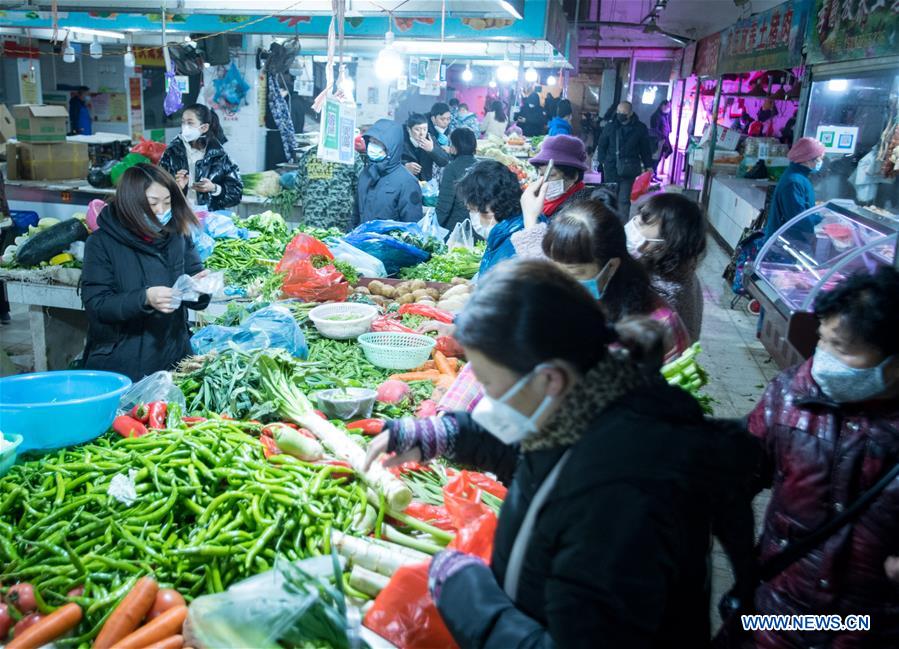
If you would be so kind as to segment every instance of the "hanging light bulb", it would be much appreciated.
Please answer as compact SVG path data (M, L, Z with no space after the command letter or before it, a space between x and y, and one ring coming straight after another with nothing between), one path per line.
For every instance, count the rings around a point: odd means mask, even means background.
M376 59L375 68L376 75L380 80L387 81L392 81L396 79L403 73L405 66L404 60L394 46L394 33L389 29L385 34L385 46L379 53Z
M461 74L462 81L467 83L471 82L473 78L473 74L469 65L468 64Z
M353 79L347 76L339 81L338 86L343 93L348 96L352 96L355 85Z
M71 43L67 43L63 53L63 61L66 63L75 63L75 50Z
M532 84L537 82L539 79L539 75L535 68L529 67L525 72L525 81Z
M37 79L36 76L36 72L35 67L33 62L31 62L29 68L27 75L27 78L30 83L35 83Z
M124 55L124 63L125 67L130 69L135 67L136 62L135 57L133 53L131 45L128 45L126 51Z
M488 84L489 87L491 88L495 88L497 87L497 83L495 80L491 79Z
M551 75L547 77L547 81L546 82L548 86L555 86L557 82L557 78L553 75Z
M96 59L102 58L103 52L102 46L99 42L97 36L95 36L90 46L89 50L91 58Z
M518 72L517 67L505 60L496 70L496 78L501 83L510 83L516 80L518 76Z

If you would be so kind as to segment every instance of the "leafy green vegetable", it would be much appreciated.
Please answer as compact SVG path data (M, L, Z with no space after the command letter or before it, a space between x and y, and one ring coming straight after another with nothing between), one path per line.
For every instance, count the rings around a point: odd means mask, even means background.
M404 279L421 279L438 282L450 282L456 277L471 279L478 272L483 254L483 248L479 247L474 252L463 248L457 248L443 254L434 255L429 261L415 266L405 268L400 271L400 277Z

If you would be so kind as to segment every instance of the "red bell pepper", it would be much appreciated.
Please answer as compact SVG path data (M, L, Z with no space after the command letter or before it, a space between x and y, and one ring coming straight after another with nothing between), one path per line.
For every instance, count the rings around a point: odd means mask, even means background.
M359 420L346 424L346 428L350 430L358 430L366 435L375 436L383 432L385 423L383 420L371 418Z
M147 404L138 404L134 406L129 414L132 418L142 423L147 423L149 418L149 409Z
M207 421L207 419L203 417L182 417L182 421L189 426L196 425Z
M423 316L429 319L448 324L452 323L455 320L453 314L429 305L417 303L405 304L400 306L399 311L400 315L410 314Z
M148 430L144 424L136 419L128 415L120 415L115 418L113 424L113 429L120 435L125 438L132 437L140 437L147 434Z
M147 423L150 429L162 429L166 428L167 403L162 401L156 401L147 404L148 414L149 412Z

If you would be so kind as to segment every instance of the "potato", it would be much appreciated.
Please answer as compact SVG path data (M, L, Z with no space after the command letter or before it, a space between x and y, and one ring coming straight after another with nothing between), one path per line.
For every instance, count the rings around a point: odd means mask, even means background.
M383 306L389 303L389 299L379 295L371 296L372 303L373 302L378 306Z
M416 299L417 304L418 303L423 303L433 305L435 304L435 300L429 296L423 296Z
M458 285L465 285L469 283L469 280L462 278L458 277L451 279L451 284L455 286Z
M417 300L422 297L430 296L427 290L425 289L417 289L412 292L413 297Z
M400 304L410 304L416 301L412 295L408 293L397 298L396 302Z
M403 282L395 286L397 291L400 295L404 294L409 293L413 290L410 282Z
M381 295L387 298L394 298L398 297L398 293L396 287L388 285L383 285L381 291Z
M452 297L464 295L468 295L470 291L470 287L467 285L455 285L447 290L442 294L441 299L446 299Z
M411 287L413 291L425 289L428 287L425 281L420 279L416 279L411 282Z
M369 283L368 288L371 294L376 295L382 295L382 290L385 285L381 281L375 280Z
M429 288L430 289L426 289L427 293L427 295L431 297L432 299L436 301L440 299L440 294L438 290L437 289Z
M354 289L354 293L358 294L367 295L371 295L370 289L368 287L362 286L358 286Z

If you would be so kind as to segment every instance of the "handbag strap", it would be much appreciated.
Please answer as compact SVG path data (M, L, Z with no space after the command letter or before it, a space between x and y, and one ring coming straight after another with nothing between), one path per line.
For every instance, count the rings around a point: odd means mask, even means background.
M759 577L761 581L768 581L785 570L794 563L805 556L815 547L838 531L858 516L895 478L899 477L899 462L876 483L865 492L850 506L803 538L789 545L781 552L764 562L759 568Z

